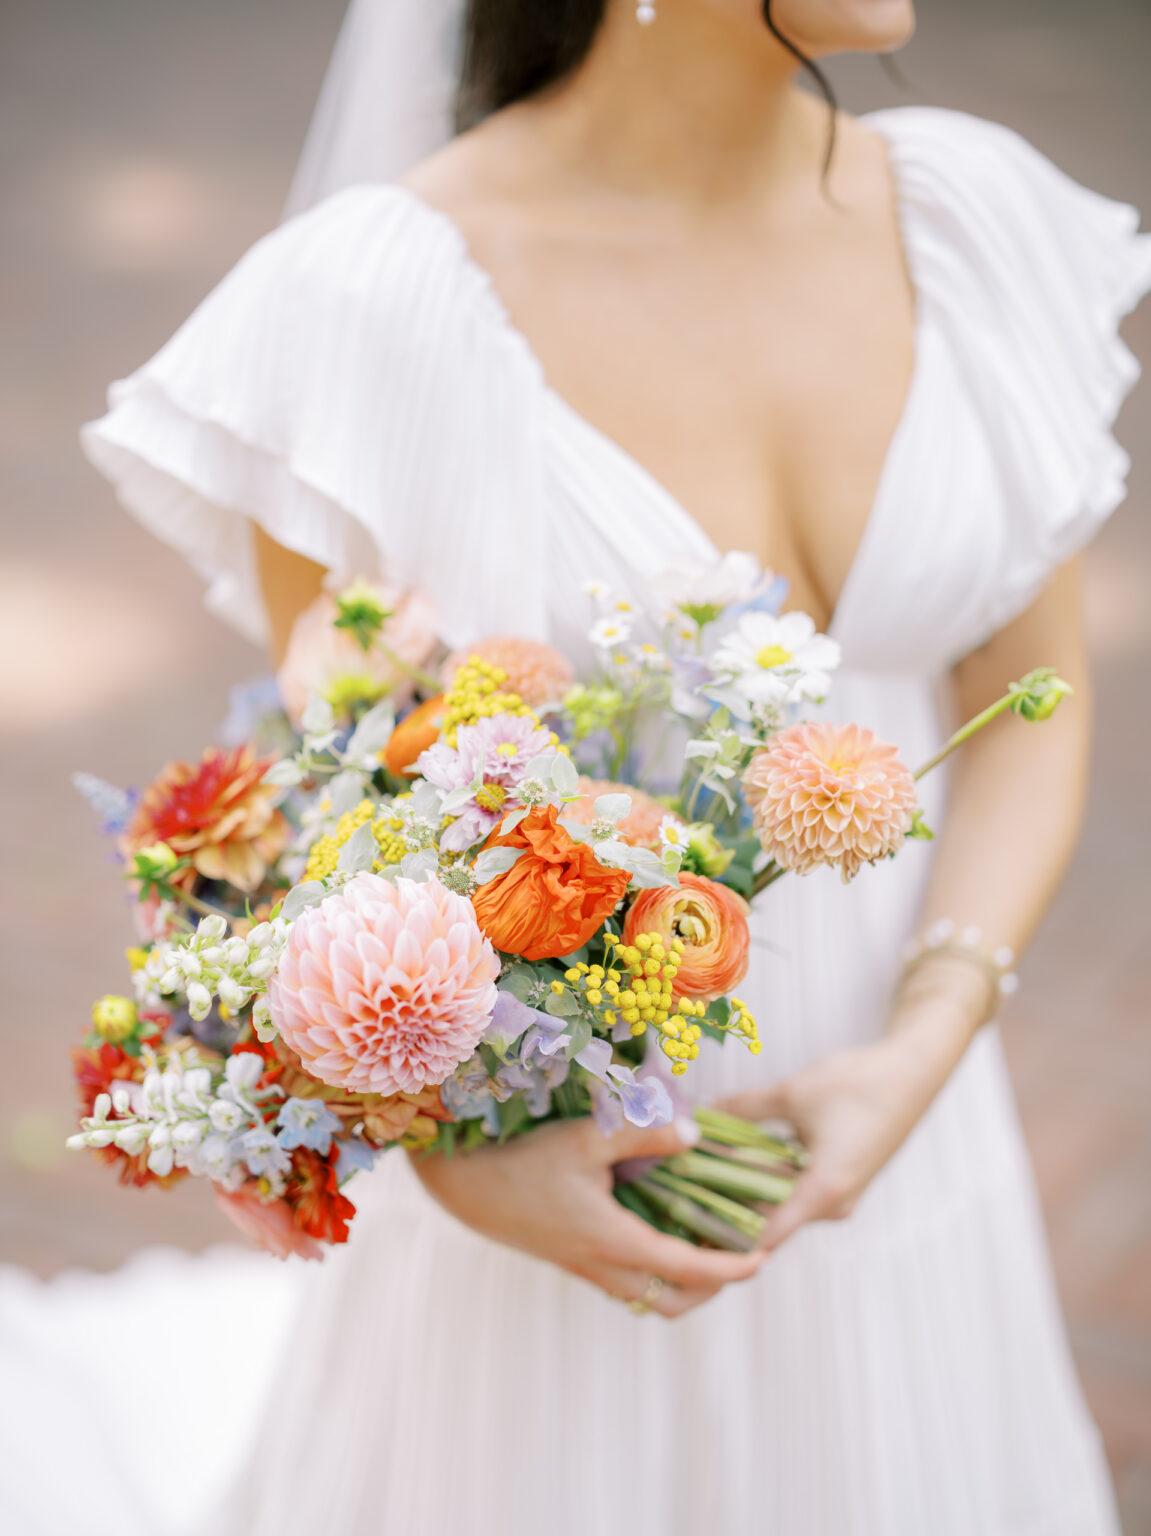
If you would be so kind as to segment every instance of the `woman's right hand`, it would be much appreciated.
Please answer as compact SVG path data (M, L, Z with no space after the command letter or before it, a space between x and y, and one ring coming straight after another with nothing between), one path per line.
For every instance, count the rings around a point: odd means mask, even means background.
M606 1137L590 1119L549 1124L502 1146L484 1147L464 1154L413 1154L411 1163L428 1192L453 1216L489 1238L547 1261L593 1284L611 1296L628 1302L644 1296L654 1275L666 1282L652 1302L652 1310L672 1319L714 1297L726 1284L751 1278L765 1259L764 1253L736 1254L703 1249L656 1231L620 1205L612 1196L612 1166L628 1159L669 1157L691 1144L691 1124L644 1131L628 1127Z

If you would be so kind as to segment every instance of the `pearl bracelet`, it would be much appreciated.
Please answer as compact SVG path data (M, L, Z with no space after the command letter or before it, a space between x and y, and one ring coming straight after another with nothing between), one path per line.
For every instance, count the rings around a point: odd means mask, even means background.
M988 947L979 927L970 926L961 929L950 919L942 919L931 925L922 935L907 946L901 982L906 981L924 963L935 956L946 956L964 961L979 968L988 980L989 995L986 1019L993 1017L1000 998L1013 994L1018 988L1018 978L1012 968L1016 957L1009 946Z

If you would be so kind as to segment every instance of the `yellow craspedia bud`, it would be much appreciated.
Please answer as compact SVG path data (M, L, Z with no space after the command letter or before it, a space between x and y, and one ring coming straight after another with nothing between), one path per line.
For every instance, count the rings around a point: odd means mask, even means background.
M93 1004L91 1015L94 1030L104 1040L113 1044L119 1044L131 1037L137 1025L137 1010L134 1001L127 997L116 995L105 995Z
M653 936L647 933L642 933L636 936L634 947L641 952L650 950L653 942Z
M564 975L566 980L571 983L577 982L580 978L580 973L577 968L573 967L565 971Z
M602 992L597 988L589 988L586 992L587 1002L593 1006L598 1006L602 1000Z
M559 980L553 980L550 984L550 989L553 994L559 995L564 993L566 989L564 983Z
M610 1026L614 1026L617 1021L617 1014L613 1011L609 1009L604 1011L602 1016L605 1023Z
M624 1022L635 1025L640 1019L640 1014L638 1009L633 1006L630 1006L622 1010L621 1016Z

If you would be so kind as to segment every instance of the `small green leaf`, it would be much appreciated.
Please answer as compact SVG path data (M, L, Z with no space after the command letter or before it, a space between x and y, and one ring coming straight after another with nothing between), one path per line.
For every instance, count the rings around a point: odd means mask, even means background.
M580 1009L580 1002L571 992L566 991L559 993L549 992L543 1006L543 1011L553 1017L566 1018L576 1015Z

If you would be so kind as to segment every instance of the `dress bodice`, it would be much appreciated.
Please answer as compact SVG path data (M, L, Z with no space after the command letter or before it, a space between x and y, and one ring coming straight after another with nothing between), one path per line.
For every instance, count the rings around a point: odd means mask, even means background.
M459 645L493 629L548 636L579 659L586 643L585 581L607 580L642 608L651 604L652 549L670 561L716 559L718 552L690 514L635 459L558 397L452 220L400 186L360 186L336 195L259 242L152 362L113 389L110 415L86 429L86 448L134 512L210 577L212 605L257 638L262 627L246 519L261 520L276 539L344 575L380 568L434 598L447 641ZM935 675L1023 609L1053 568L1082 545L1122 496L1126 462L1110 427L1136 366L1117 336L1117 322L1151 281L1151 239L1136 234L1136 212L1077 186L1011 131L952 112L907 108L868 119L889 143L917 309L915 371L867 526L836 610L834 629L854 670Z

